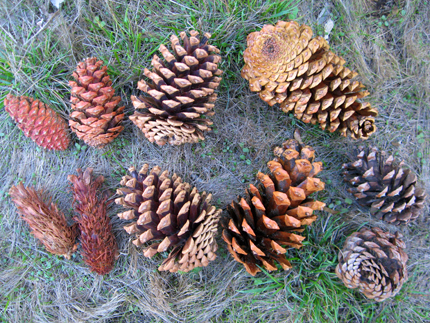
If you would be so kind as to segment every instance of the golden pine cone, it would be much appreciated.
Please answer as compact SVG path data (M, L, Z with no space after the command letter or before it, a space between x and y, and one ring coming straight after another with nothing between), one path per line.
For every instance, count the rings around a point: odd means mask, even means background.
M265 25L261 31L249 34L247 38L247 48L244 53L245 64L240 75L249 81L251 91L259 92L260 98L271 106L278 103L284 112L293 111L295 117L306 123L319 124L321 128L333 132L337 130L344 136L350 135L353 139L366 139L376 131L373 117L378 115L377 109L371 107L369 103L363 103L356 101L368 95L369 91L362 91L363 86L361 82L351 80L358 75L344 66L345 61L329 50L329 46L325 39L321 37L312 38L313 34L310 27L293 22L278 21L275 26Z
M67 125L64 119L47 105L37 99L35 100L26 96L16 97L9 93L4 100L5 109L23 132L25 136L30 138L38 145L46 149L63 150L67 149L70 142Z
M170 177L168 171L161 172L160 166L155 166L150 170L146 163L138 173L133 166L129 169L130 175L124 176L120 184L126 186L117 190L117 194L124 196L114 200L117 203L131 210L118 214L118 218L134 221L123 228L130 234L136 234L138 238L132 242L137 246L151 241L151 245L143 250L143 254L150 258L159 252L163 252L172 249L169 255L158 269L162 271L176 272L179 270L187 272L196 267L207 266L216 256L217 244L215 239L220 213L223 211L210 204L212 195L204 192L200 194L186 182L182 182L181 178L174 174ZM155 240L162 241L158 242L152 242Z
M238 202L233 201L227 209L229 216L220 220L223 228L222 237L235 260L243 264L248 273L253 276L261 270L256 265L263 266L269 271L277 270L275 260L286 270L292 268L289 262L284 255L288 250L284 246L300 249L304 237L293 232L303 232L305 225L309 225L318 218L312 212L321 209L326 205L319 201L312 200L308 196L314 192L323 190L325 186L324 182L315 177L322 169L322 162L313 162L315 153L311 147L301 145L294 139L284 142L283 147L277 147L274 152L277 157L267 164L271 174L267 175L259 172L257 176L260 183L259 188L251 184L244 197L240 197Z
M155 54L152 60L153 70L144 69L144 75L152 81L148 83L144 80L138 81L138 88L150 96L132 96L131 99L136 110L130 119L145 135L147 139L160 145L168 144L177 145L188 143L195 143L204 139L204 132L209 131L213 122L206 117L214 115L213 106L218 94L214 93L222 79L220 76L223 72L217 67L222 58L218 55L219 51L215 46L207 44L211 34L206 33L200 39L198 31L190 31L190 38L185 32L181 32L182 46L177 36L172 35L170 39L173 50L173 54L162 44L159 49L164 58L164 61Z
M408 259L407 254L402 250L406 247L399 233L393 234L389 232L385 232L378 228L367 229L363 228L358 232L356 232L349 236L345 242L343 249L339 253L339 263L336 268L336 274L348 288L358 288L368 299L374 299L379 302L396 295L400 290L404 282L408 279L406 263Z
M95 57L91 57L78 64L76 70L72 75L76 81L68 81L71 88L71 95L72 111L70 115L69 125L79 138L92 147L101 148L115 139L124 128L121 123L124 118L124 107L117 107L121 99L119 96L114 96L115 91L107 71L107 66L103 66L103 61L99 60Z

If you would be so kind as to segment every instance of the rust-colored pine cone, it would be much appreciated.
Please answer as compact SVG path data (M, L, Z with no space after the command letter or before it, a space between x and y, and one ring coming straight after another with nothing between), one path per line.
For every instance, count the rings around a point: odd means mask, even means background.
M160 252L171 250L168 256L159 268L160 271L176 272L179 270L187 272L197 267L207 266L216 256L217 244L215 239L220 213L223 211L210 204L212 195L204 192L200 194L195 187L191 189L191 185L183 181L175 174L170 177L168 171L161 172L160 166L155 166L150 170L146 163L138 173L133 166L129 169L130 175L124 176L120 184L126 186L117 190L117 194L124 196L115 200L115 202L131 210L118 214L118 217L125 220L132 220L132 223L124 227L128 234L137 235L137 239L132 242L137 246L150 242L149 246L143 250L143 254L149 258Z
M116 258L119 256L117 245L110 220L106 213L107 204L106 197L101 197L99 189L104 180L103 176L99 176L94 180L91 168L87 168L83 173L81 169L77 170L78 175L69 175L68 178L72 185L72 190L74 198L74 208L80 214L73 219L78 222L81 233L80 239L84 261L92 268L90 269L100 275L104 275L108 273L113 269Z
M159 49L164 58L164 61L155 54L152 60L153 70L144 69L144 75L152 81L148 83L142 79L138 84L138 88L150 96L132 96L131 98L136 111L130 119L145 135L147 139L160 145L168 144L177 145L188 143L195 143L204 139L204 132L209 131L213 122L206 117L214 115L213 107L218 94L214 93L222 79L220 76L223 72L217 67L222 58L218 55L219 51L215 46L207 44L211 34L206 33L200 39L198 31L190 31L190 37L184 32L179 33L182 40L181 46L178 36L172 35L170 39L173 54L162 44Z
M344 180L350 183L353 187L347 190L354 195L360 205L370 207L370 212L378 219L382 219L387 222L395 224L404 224L413 221L419 217L423 210L426 194L423 188L419 187L417 180L417 176L409 169L403 168L403 163L398 163L391 154L387 159L385 152L379 152L376 147L366 149L360 146L357 156L357 160L343 165L344 173Z
M43 191L37 191L31 187L25 187L21 182L16 186L12 186L9 193L23 219L27 222L32 230L32 234L41 242L50 253L63 256L68 259L77 249L75 242L78 232L76 225L69 227L64 215L53 202L49 199L48 203L45 203L46 197Z
M358 288L368 299L374 299L379 302L396 295L400 290L404 282L408 279L406 263L408 259L408 255L404 252L405 244L401 239L401 235L397 232L395 235L375 227L371 229L364 228L348 237L343 248L339 253L339 263L336 268L336 274L348 288Z
M40 101L39 100L24 96L16 97L9 93L4 100L5 109L23 132L25 136L30 138L38 145L44 148L52 150L66 150L70 142L67 124L64 119L47 105Z
M313 162L315 153L311 147L301 145L295 140L291 139L283 143L283 147L277 147L274 152L277 157L267 164L271 174L267 175L259 172L257 176L260 184L258 188L251 184L244 197L239 197L238 202L233 201L228 208L228 217L221 219L223 230L222 237L235 260L243 264L248 273L253 276L261 270L256 266L265 267L268 271L277 270L276 261L285 270L290 269L291 265L284 255L287 251L287 247L301 248L304 237L296 234L303 231L305 225L310 225L317 217L313 211L322 209L326 204L309 198L310 194L324 189L325 185L321 180L315 177L322 169L322 162Z
M103 66L103 61L99 60L95 57L91 57L78 64L76 70L72 75L76 81L68 81L71 88L71 95L72 111L70 115L69 125L79 138L92 147L101 148L115 139L124 128L121 123L124 118L124 107L117 107L122 98L115 96L115 91L107 71L107 66Z
M247 38L247 48L244 53L245 66L242 70L241 76L249 81L251 91L259 92L260 98L271 106L278 103L284 112L293 111L295 117L306 123L319 124L321 128L333 132L337 130L344 136L350 135L353 139L366 139L375 132L374 117L378 115L377 109L371 107L369 103L364 103L358 100L368 95L368 91L362 91L363 87L362 83L351 80L358 74L344 67L345 61L329 50L329 46L325 39L321 37L312 38L313 34L310 27L293 22L278 21L275 26L265 25L261 31L249 34Z

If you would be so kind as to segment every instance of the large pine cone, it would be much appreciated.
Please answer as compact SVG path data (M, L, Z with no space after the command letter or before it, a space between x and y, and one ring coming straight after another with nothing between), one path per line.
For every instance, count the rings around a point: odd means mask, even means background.
M211 35L207 33L199 40L197 31L190 31L190 37L184 32L179 33L183 43L181 47L178 36L172 35L170 39L174 55L162 44L159 49L164 58L165 63L155 54L152 61L153 71L144 70L144 75L150 79L150 84L143 80L138 83L138 88L150 96L130 97L136 110L130 120L140 128L147 139L160 145L168 144L177 145L188 143L195 143L204 139L204 132L212 130L208 127L214 123L206 118L214 114L213 107L217 96L214 92L220 84L222 71L217 67L222 58L216 54L220 51L215 47L207 43Z
M369 103L363 103L356 101L370 94L366 91L362 91L363 86L360 82L351 80L358 74L343 66L346 62L329 50L329 46L325 39L321 37L312 38L313 34L311 28L305 25L300 26L295 22L278 21L275 26L265 25L260 32L253 32L247 36L247 48L244 53L245 66L242 70L241 76L249 81L251 91L259 92L260 98L272 106L278 102L284 112L294 111L294 116L306 123L319 124L322 129L326 129L332 132L338 129L343 136L351 135L353 139L366 139L376 130L373 117L378 115L377 109L371 107Z
M308 196L313 193L324 189L325 184L319 179L314 177L322 170L322 162L313 162L315 153L311 147L299 145L296 140L289 140L284 143L282 148L277 147L274 152L277 158L267 164L271 174L266 175L259 172L257 177L261 184L257 188L251 184L244 197L240 197L238 202L232 202L228 209L229 217L221 219L221 224L224 229L222 236L235 260L243 264L248 273L254 275L261 270L256 265L263 266L269 271L277 270L275 261L279 263L284 270L290 269L291 265L283 254L287 252L285 246L300 249L304 237L293 232L303 232L304 226L310 224L318 218L313 214L313 210L321 210L326 205L319 201L312 200Z
M8 94L4 101L5 109L23 132L25 136L30 138L38 145L46 149L61 150L66 150L70 142L69 136L67 128L67 123L53 110L49 106L38 100L24 96L18 97Z
M348 288L358 288L368 299L374 299L379 302L396 295L400 290L403 284L408 279L406 264L408 257L404 251L405 245L399 233L393 234L385 232L378 228L367 229L363 228L358 232L356 232L349 236L345 242L343 249L339 253L339 263L336 268L336 274Z
M80 214L73 219L78 222L81 233L80 239L84 261L92 268L90 269L100 275L104 275L108 273L113 269L116 258L119 256L117 245L110 220L106 213L107 206L106 197L100 196L99 188L104 181L104 177L100 175L95 180L92 175L92 168L87 168L83 173L81 169L77 170L78 176L74 175L69 175L67 179L71 182L74 199L74 208Z
M74 110L70 115L69 125L79 138L89 145L97 148L101 148L115 139L124 128L121 123L124 118L123 107L117 107L121 99L119 96L114 96L115 91L107 71L107 66L103 66L103 62L93 56L78 64L76 71L72 74L76 81L68 81L71 88L71 96L72 110Z
M43 191L38 192L34 189L30 187L25 187L21 182L16 186L12 186L9 193L19 212L23 216L23 220L27 222L32 230L32 234L41 242L50 253L63 256L68 259L77 249L75 242L78 232L76 225L69 227L64 215L50 199L48 203L44 203L45 195Z
M424 203L426 196L424 189L419 187L417 181L417 177L411 170L402 168L403 163L399 163L391 156L385 158L385 152L379 153L377 148L364 149L360 146L356 161L349 163L343 165L344 173L344 180L350 183L353 187L347 190L354 194L359 204L370 207L370 212L377 218L395 224L404 224L417 219L424 207Z
M175 273L179 270L187 272L196 267L207 266L209 262L216 258L217 244L215 240L219 218L220 210L210 204L212 195L204 192L200 195L195 187L191 189L190 184L184 182L175 174L170 177L167 171L161 172L160 167L156 166L150 170L146 163L138 173L133 166L129 169L130 175L124 176L120 184L126 186L117 190L117 194L125 196L115 199L117 203L131 210L118 214L118 218L134 221L123 228L130 234L137 234L137 239L132 242L137 246L155 240L163 240L159 242L153 242L149 247L145 248L143 252L146 257L152 257L157 253L171 249L170 253L159 268L160 271L167 270Z

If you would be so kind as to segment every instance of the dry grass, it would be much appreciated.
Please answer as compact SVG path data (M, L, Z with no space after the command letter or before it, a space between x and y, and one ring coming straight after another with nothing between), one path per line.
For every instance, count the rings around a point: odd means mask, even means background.
M67 0L58 14L47 1L5 1L0 4L0 66L12 74L0 71L0 97L11 91L15 94L37 96L67 117L69 109L67 82L78 61L95 54L107 62L117 90L122 96L128 115L134 111L129 98L160 43L165 43L172 32L194 28L212 33L215 44L222 50L224 79L220 89L214 119L215 129L204 143L177 147L158 147L149 143L129 121L125 122L126 129L114 143L100 151L89 148L83 151L74 146L61 153L42 151L18 130L4 110L0 111L0 153L2 157L0 196L3 210L0 215L0 306L0 318L5 322L272 322L316 321L317 300L309 294L319 295L320 291L303 288L320 278L316 254L325 253L327 266L323 266L324 283L336 282L332 261L346 235L365 223L392 231L399 230L404 234L410 259L408 263L410 278L398 296L381 304L366 301L360 294L336 287L344 293L334 296L339 312L324 316L322 321L361 322L430 321L430 295L429 210L415 223L400 229L372 219L365 209L344 204L347 194L339 172L340 166L357 143L294 120L274 107L269 107L248 89L248 83L240 77L246 35L266 23L287 18L283 1L252 0L154 1ZM131 243L116 215L120 208L113 207L109 210L121 253L114 270L103 278L90 272L78 254L69 261L49 255L28 232L7 195L8 188L20 180L48 191L67 215L73 214L67 176L79 168L94 167L94 173L105 175L107 189L115 190L125 169L145 163L157 164L178 174L201 190L213 192L216 206L223 207L244 190L247 183L253 182L256 171L265 170L273 148L292 136L295 127L301 130L303 140L314 147L326 166L322 178L329 182L326 192L318 197L337 210L350 209L340 215L321 214L319 219L307 233L309 242L305 254L293 251L288 254L296 268L287 273L279 272L273 275L281 289L255 293L249 291L272 279L262 273L253 280L228 254L221 239L218 258L210 267L187 274L160 273L156 270L162 255L147 260ZM383 18L374 8L371 0L342 0L330 2L311 0L298 3L298 19L318 30L324 29L315 22L322 8L327 5L336 24L330 38L331 47L346 59L349 67L356 69L372 94L369 100L381 110L377 122L379 130L366 144L373 144L394 153L416 172L430 193L430 8L425 0L385 1L388 11ZM323 236L342 221L348 225L336 228L330 240ZM325 292L330 295L333 291L328 286Z

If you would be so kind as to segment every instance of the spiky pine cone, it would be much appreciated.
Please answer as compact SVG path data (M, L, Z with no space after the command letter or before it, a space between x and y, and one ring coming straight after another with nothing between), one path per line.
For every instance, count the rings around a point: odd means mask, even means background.
M368 299L374 299L379 302L396 295L400 290L403 284L408 278L406 264L409 256L404 252L405 244L401 239L401 235L397 232L395 235L375 227L371 229L363 228L349 236L345 242L343 249L339 253L339 263L336 268L336 274L348 288L358 288Z
M312 38L313 34L310 27L293 22L278 21L275 26L265 25L261 31L249 34L247 38L247 48L244 53L245 65L240 75L249 81L251 91L259 92L260 98L271 106L278 103L284 112L293 111L295 117L306 123L319 124L321 128L333 132L338 129L343 136L349 135L355 139L366 139L376 130L373 117L378 115L378 111L369 104L356 101L368 95L369 91L362 91L363 86L361 82L351 80L358 74L343 66L346 62L329 50L329 46L325 39L321 37Z
M99 60L95 57L85 59L77 65L77 69L72 75L76 81L68 81L71 88L71 95L72 111L70 115L69 125L79 138L92 147L101 148L115 139L124 128L121 123L124 118L124 106L117 107L121 99L119 96L114 96L115 91L107 71L107 66L103 66L103 61Z
M45 247L49 253L63 256L68 259L77 249L75 242L78 232L76 225L69 227L64 215L53 202L49 199L48 203L45 203L45 193L42 191L37 191L31 187L25 187L21 182L16 186L12 186L9 193L13 201L22 217L29 225L32 230L31 232Z
M349 182L353 187L347 190L353 194L361 205L370 207L370 212L378 219L382 219L387 222L395 224L404 224L417 219L423 209L426 196L424 189L419 187L417 180L417 176L409 169L402 168L403 162L399 163L394 159L392 155L387 158L385 152L380 153L376 147L366 149L360 146L356 161L349 163L343 165L344 173L344 180Z
M277 147L274 152L277 158L267 164L271 174L266 175L259 172L257 177L261 184L257 188L251 184L244 197L240 197L238 202L233 201L227 210L229 216L220 220L223 228L222 237L235 260L243 264L248 273L254 275L261 270L256 265L263 266L269 271L277 270L275 261L279 263L284 270L290 269L291 265L284 255L287 251L286 247L300 248L305 238L293 232L302 232L305 226L316 220L317 216L312 214L314 210L321 210L326 205L319 201L312 200L308 196L313 193L324 189L325 184L319 179L314 177L322 170L322 162L313 162L315 153L311 147L299 145L297 141L292 139L285 142L282 147Z
M213 106L217 96L214 92L222 79L220 76L222 72L218 67L221 58L218 54L219 50L214 46L207 44L211 34L206 33L200 39L198 31L190 31L190 37L184 32L179 33L183 43L181 47L178 36L172 35L170 39L174 52L173 54L162 44L159 49L164 58L164 62L155 54L152 60L153 70L144 69L144 75L152 81L148 83L142 79L138 84L138 88L150 96L132 96L131 99L136 110L134 115L129 118L135 125L141 129L150 142L155 142L159 145L169 144L176 145L187 143L195 143L204 139L204 132L212 130L208 127L214 123L206 117L214 115Z
M30 138L38 145L46 149L61 150L66 150L70 142L66 121L47 105L40 101L39 100L24 96L16 97L9 93L4 100L5 109L23 132L25 136Z
M217 244L215 240L219 218L220 210L210 204L212 195L204 192L200 195L195 187L191 189L191 185L183 181L175 174L170 177L168 171L161 172L160 166L155 166L150 170L146 163L138 173L133 166L129 169L130 175L124 176L120 184L126 186L117 190L117 194L125 196L115 199L116 203L131 209L118 215L119 218L134 221L123 228L130 234L137 234L137 239L133 241L136 246L140 246L145 243L152 242L143 252L146 257L153 257L156 253L166 251L170 248L170 253L159 268L160 271L176 272L179 270L187 272L196 267L207 266L209 262L216 258Z
M80 239L84 261L92 268L90 269L100 275L104 275L108 273L113 269L116 258L119 256L117 245L110 220L106 213L107 206L106 197L100 196L99 189L104 180L103 176L98 176L95 180L92 174L93 169L87 168L83 173L81 169L77 170L78 176L69 174L68 179L71 183L74 200L74 208L80 215L73 218L78 223L81 234Z

